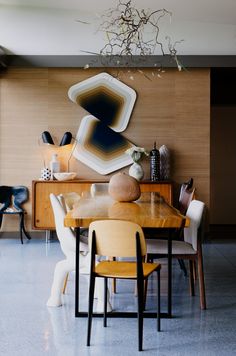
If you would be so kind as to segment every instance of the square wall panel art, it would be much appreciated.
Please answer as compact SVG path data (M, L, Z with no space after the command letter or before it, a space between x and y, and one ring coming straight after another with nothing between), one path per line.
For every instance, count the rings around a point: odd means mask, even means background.
M126 150L133 146L128 140L105 125L99 120L91 115L83 117L76 138L78 143L74 151L74 157L76 158L100 174L105 175L124 167L133 163L131 157L125 153Z
M128 165L132 164L132 159L124 152L133 145L119 133L125 130L128 124L134 105L136 98L136 92L131 88L105 72L92 77L70 87L68 94L69 98L75 103L79 105L91 114L82 119L76 138L78 143L74 151L74 157L99 173L105 175Z
M97 118L116 132L121 132L125 130L128 124L134 105L136 98L136 92L125 84L121 82L107 73L101 73L70 87L68 94L69 98Z

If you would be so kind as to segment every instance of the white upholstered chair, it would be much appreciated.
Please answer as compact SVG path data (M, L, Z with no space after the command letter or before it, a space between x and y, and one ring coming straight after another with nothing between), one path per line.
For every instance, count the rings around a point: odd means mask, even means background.
M54 194L50 194L50 199L53 210L56 228L57 235L59 240L62 251L66 258L56 264L50 298L47 303L47 306L59 306L62 304L61 297L65 280L67 277L69 272L75 270L75 237L73 232L71 229L64 226L65 208L62 197L60 197L60 201ZM81 250L84 254L81 254L81 260L82 268L88 271L89 256L88 251L88 245L86 240L80 243Z
M64 289L65 289L65 282L68 276L68 273L75 270L75 252L76 244L74 232L69 228L64 226L64 220L66 212L65 209L65 201L63 204L63 196L60 196L60 200L54 194L50 194L50 199L53 210L56 228L57 235L59 240L62 251L66 258L61 261L57 262L54 273L53 283L51 289L51 294L49 299L47 302L47 306L53 307L57 307L62 305L61 297ZM90 253L88 246L88 240L87 236L81 235L80 238L80 273L89 274ZM96 294L98 299L97 310L103 309L103 303L104 297L103 293L104 285L100 283L101 284L97 284L97 289ZM108 309L111 310L111 307L108 298Z
M57 197L60 203L63 208L65 213L66 213L73 209L74 205L81 199L81 197L78 193L74 192L68 192L70 193L60 194ZM87 245L88 239L88 229L84 228L81 228L80 230L81 236L81 240L85 242ZM64 285L62 291L62 292L64 295L66 290L69 274L69 272L68 272L65 278ZM73 227L72 230L74 231Z
M73 209L74 206L81 198L79 194L75 192L68 192L70 193L60 194L58 197L66 212L67 212Z
M200 303L201 309L206 309L206 301L205 292L204 277L203 264L201 243L201 239L202 219L204 211L205 204L203 202L196 200L192 200L189 205L186 215L190 220L190 225L188 228L184 228L184 241L172 241L172 256L175 258L186 260L185 259L189 260L190 274L190 287L191 295L194 295L193 267L193 262L196 261L198 266L199 284L200 299ZM153 257L153 255L160 256L167 255L167 240L156 240L146 239L147 247L147 253L148 257Z
M100 183L95 183L91 184L90 190L91 194L93 197L97 195L101 195L105 193L105 194L108 193L108 187L109 183L104 182L104 183L102 182Z

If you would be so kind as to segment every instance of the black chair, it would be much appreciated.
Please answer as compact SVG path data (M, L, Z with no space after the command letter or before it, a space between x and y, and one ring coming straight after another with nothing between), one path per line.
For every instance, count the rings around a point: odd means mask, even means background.
M21 243L23 244L23 234L30 240L31 238L25 228L24 219L26 212L22 207L22 204L27 201L29 196L28 192L28 188L24 186L0 186L0 229L2 225L3 214L4 215L14 215L18 214L20 220L19 224L20 234Z

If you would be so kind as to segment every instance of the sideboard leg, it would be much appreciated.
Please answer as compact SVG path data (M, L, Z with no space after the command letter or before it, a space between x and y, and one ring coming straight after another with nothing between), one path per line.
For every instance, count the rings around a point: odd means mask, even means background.
M44 242L49 243L51 239L51 231L49 230L47 230L45 231L46 235L46 241Z

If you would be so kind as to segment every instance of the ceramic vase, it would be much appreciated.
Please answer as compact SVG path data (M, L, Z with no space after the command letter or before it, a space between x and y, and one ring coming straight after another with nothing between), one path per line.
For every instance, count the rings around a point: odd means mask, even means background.
M41 180L46 180L44 181L50 180L51 176L51 172L49 168L43 168L41 171Z
M129 175L133 177L139 181L143 178L144 174L144 172L142 166L138 163L135 162L130 166L129 171Z
M122 202L129 202L137 200L139 198L141 194L140 187L138 181L129 175L126 174L122 172L123 173L118 173L112 176L109 183L108 190L110 196L115 200Z

